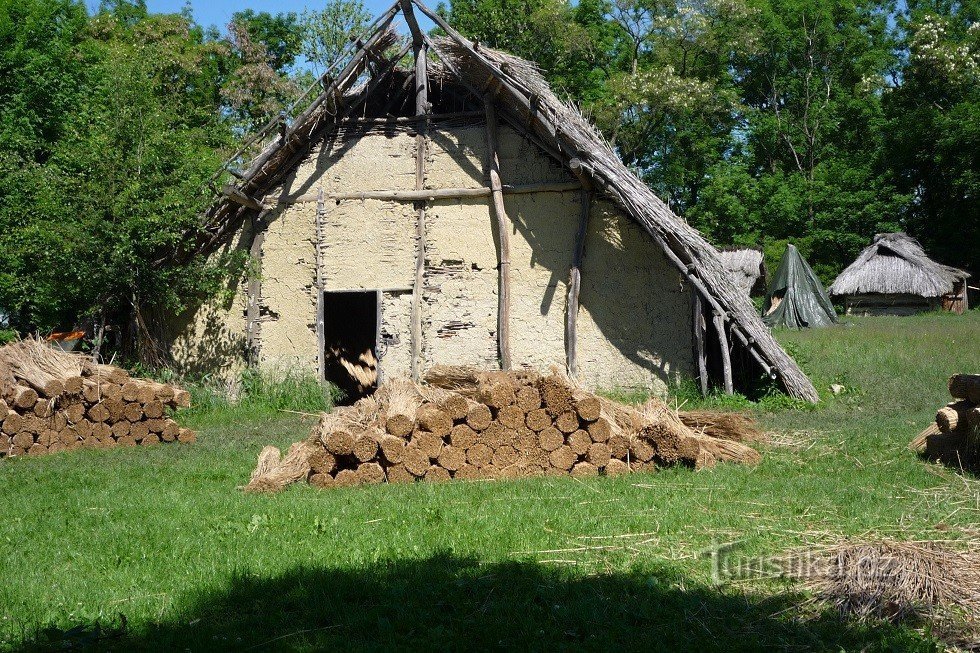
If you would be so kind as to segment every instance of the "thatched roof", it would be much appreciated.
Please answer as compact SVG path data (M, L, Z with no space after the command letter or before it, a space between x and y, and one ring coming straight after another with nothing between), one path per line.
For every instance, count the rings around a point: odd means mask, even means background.
M836 296L858 294L902 294L926 297L938 297L953 292L953 284L970 276L965 271L938 263L929 258L918 241L903 232L876 235L872 244L860 253L857 259L840 274L829 288L829 293Z
M774 339L760 319L747 295L733 282L718 253L697 231L680 219L631 171L578 110L557 98L533 63L474 43L464 37L418 0L401 0L377 20L377 31L360 44L358 53L304 113L258 157L236 185L236 192L258 200L284 178L327 127L340 123L350 107L358 105L366 96L399 86L398 69L405 80L410 71L396 67L411 43L407 44L392 57L383 54L396 47L388 30L394 15L401 9L416 39L423 40L442 65L429 65L431 73L440 76L442 84L455 83L461 91L481 102L491 98L501 119L575 174L583 182L618 205L652 237L680 273L697 291L707 309L721 316L732 334L732 347L743 350L760 370L779 380L790 395L810 401L819 399L811 382ZM219 203L210 214L208 243L218 243L253 209L226 200ZM434 21L448 36L438 38L420 34L413 14L413 6ZM368 82L357 85L360 75L370 69L373 74Z
M765 265L763 251L750 248L736 249L720 249L719 256L726 268L732 275L732 280L747 294L751 295L759 289L764 289L767 282L767 269Z

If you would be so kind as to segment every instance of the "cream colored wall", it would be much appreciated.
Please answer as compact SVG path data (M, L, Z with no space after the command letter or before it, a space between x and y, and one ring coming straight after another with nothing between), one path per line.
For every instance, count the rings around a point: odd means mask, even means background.
M587 234L582 272L577 352L579 375L583 382L592 387L611 388L645 388L662 394L667 386L695 373L692 340L692 317L690 287L683 284L680 275L646 232L609 202L602 201L594 205Z
M681 374L693 374L689 294L650 237L607 202L595 206L587 239L578 327L580 379L592 387L639 387L661 391ZM497 367L498 244L495 220L487 198L430 202L426 211L426 260L422 309L423 328L422 369L435 364L468 364ZM411 367L411 310L415 263L415 207L409 202L326 201L321 252L326 289L382 289L382 368L387 376L407 374ZM505 194L505 206L511 220L512 354L514 364L543 369L565 365L565 321L569 271L580 210L580 193ZM264 367L301 366L316 370L315 201L280 209L270 221L262 248L262 314L259 363ZM415 136L368 134L351 141L324 144L316 149L272 196L374 190L415 188ZM483 125L433 131L426 168L426 188L484 188L485 134ZM505 185L571 181L575 178L509 128L500 129L500 172ZM227 330L244 332L244 310L227 316Z
M316 327L315 254L314 249L316 204L295 204L280 211L268 222L261 251L260 325L257 338L258 362L264 368L276 370L307 369L316 371L318 363Z
M274 368L296 366L317 370L316 303L316 202L291 204L270 221L262 248L262 303L275 318L265 318L260 328L259 365ZM414 280L415 256L415 211L411 204L373 200L336 202L326 200L322 223L321 257L325 291L360 289L410 289ZM289 179L269 196L297 196L321 190L325 193L415 188L414 138L403 133L392 137L376 134L349 141L325 142L311 152ZM397 293L387 295L383 302L383 328L396 342L386 349L385 373L406 374L411 368L408 354L411 300Z
M462 200L445 200L432 203L426 212L426 268L424 273L423 332L423 370L435 364L468 364L491 369L499 366L496 341L498 276L497 267L498 253L490 205L485 198ZM427 188L479 188L485 186L483 167L485 149L484 130L480 127L438 131L433 134L427 163L425 184Z

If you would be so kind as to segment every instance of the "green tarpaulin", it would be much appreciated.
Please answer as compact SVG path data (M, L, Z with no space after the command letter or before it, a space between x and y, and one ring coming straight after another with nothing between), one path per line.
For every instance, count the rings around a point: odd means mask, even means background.
M763 309L763 321L770 326L785 326L799 329L808 327L827 326L837 322L836 312L819 279L795 247L789 244L771 283Z

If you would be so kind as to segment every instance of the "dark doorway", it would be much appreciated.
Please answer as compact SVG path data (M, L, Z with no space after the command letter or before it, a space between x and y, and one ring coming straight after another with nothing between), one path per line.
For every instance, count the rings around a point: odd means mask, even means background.
M325 379L338 386L345 394L344 403L350 403L375 391L378 373L377 350L378 316L379 307L377 291L339 291L323 293Z

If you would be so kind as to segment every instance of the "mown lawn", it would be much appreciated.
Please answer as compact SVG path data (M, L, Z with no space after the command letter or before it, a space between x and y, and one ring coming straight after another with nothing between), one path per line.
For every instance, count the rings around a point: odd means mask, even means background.
M468 648L686 650L934 650L936 642L912 627L856 623L804 606L792 585L773 581L712 584L710 559L698 553L715 542L739 541L739 556L768 555L824 537L949 538L980 520L980 482L920 462L905 447L946 399L945 379L955 371L980 370L980 312L964 316L857 319L831 330L777 334L811 375L826 399L819 408L760 411L760 421L777 436L758 468L724 466L704 471L675 470L619 478L557 479L377 487L324 491L298 485L277 496L248 496L235 489L246 480L262 445L286 445L307 435L312 418L232 409L190 414L184 420L201 432L197 445L79 452L0 462L0 649L63 648L70 644L117 650L185 650L458 649ZM837 397L827 390L833 382L846 387Z

